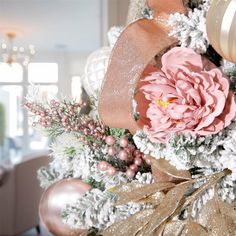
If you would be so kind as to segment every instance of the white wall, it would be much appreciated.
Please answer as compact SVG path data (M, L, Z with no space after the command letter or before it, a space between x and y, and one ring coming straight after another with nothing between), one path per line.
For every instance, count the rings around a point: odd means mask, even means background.
M111 26L123 26L126 24L126 20L128 11L129 3L131 1L127 0L102 0L102 25L101 29L103 33L103 37L102 40L104 45L107 45L108 41L107 40L107 33Z
M69 97L71 94L71 80L72 76L78 76L76 75L82 76L84 72L85 63L88 56L91 52L69 52L61 50L56 51L38 51L34 59L34 62L54 62L58 63L59 69L59 93ZM107 33L110 28L115 25L125 25L126 21L126 18L128 10L129 0L101 0L101 20L100 24L103 37L102 37L100 46L107 45Z

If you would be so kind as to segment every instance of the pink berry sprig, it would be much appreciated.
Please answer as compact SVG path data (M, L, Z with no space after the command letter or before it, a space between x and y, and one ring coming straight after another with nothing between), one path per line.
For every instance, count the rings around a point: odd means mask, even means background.
M99 121L97 121L88 116L80 114L81 108L87 104L82 102L78 103L69 102L65 101L60 102L55 100L51 100L48 106L46 107L40 104L30 102L26 102L24 105L29 111L35 115L35 120L32 125L35 126L40 125L46 128L52 129L54 125L62 131L58 133L68 132L68 133L73 131L79 133L80 140L86 144L96 147L103 144L106 136L106 127Z
M110 157L113 158L113 163L118 164L119 161L123 161L121 162L126 166L125 171L126 176L129 178L133 178L136 174L141 166L147 164L145 165L149 165L151 164L149 158L138 150L134 144L125 136L118 138L115 137L111 135L105 137L105 142L107 146L107 152ZM107 171L107 175L111 175L111 171L115 176L115 174L118 169L118 168L114 167L114 165L109 164L109 161L101 161L98 166L98 168L102 171ZM119 169L121 172L122 170Z
M102 171L106 171L107 175L112 176L116 175L117 172L116 168L111 165L106 161L100 161L98 165L98 169Z
M80 139L83 142L88 145L91 145L98 148L99 146L103 145L104 141L106 137L106 127L99 121L95 120L88 116L81 116L80 121L80 122L77 127L76 131L80 133L81 134Z
M60 103L54 100L53 99L50 103L50 111L52 115L53 121L59 125L64 131L65 132L69 133L69 132L78 130L79 129L80 121L80 111L82 107L86 105L82 102L77 103L69 102L64 101Z
M73 103L64 101L62 102L57 101L53 99L54 100L51 100L48 106L43 106L42 104L38 104L33 102L28 102L28 101L23 104L25 108L29 110L35 117L35 120L32 125L35 126L38 124L46 128L49 127L54 124L59 124L63 128L65 132L69 132L72 128L76 128L75 124L79 117L79 113L80 109L85 105L82 102L78 103Z

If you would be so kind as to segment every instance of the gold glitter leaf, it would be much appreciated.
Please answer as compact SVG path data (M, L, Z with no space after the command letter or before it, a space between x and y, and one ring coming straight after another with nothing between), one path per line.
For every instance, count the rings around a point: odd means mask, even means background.
M193 221L189 220L185 221L172 221L167 223L161 236L191 236L207 236L207 230L201 225Z
M218 200L219 206L222 214L225 215L226 215L234 220L234 221L236 225L236 206L232 204L229 204L220 200L219 198Z
M165 228L165 224L163 224L153 232L153 236L163 236L163 233Z
M181 235L183 231L183 230L185 227L185 222L183 221L172 221L170 222L169 222L165 225L164 230L162 234L159 236L172 236ZM160 235L156 235L154 236L158 236Z
M132 201L135 202L136 202L149 196L154 193L164 191L162 190L167 190L175 186L175 184L168 182L164 182L162 183L156 183L145 185L146 186L136 188L129 192L119 192L118 194L119 198L116 204L117 205L122 205Z
M127 236L127 235L131 236L136 235L136 233L142 229L148 222L152 218L153 212L156 210L152 209L146 209L132 216L127 219L121 221L114 224L103 231L102 230L102 235L105 236Z
M182 233L181 236L190 236L188 235L195 236L207 236L208 234L207 230L201 225L193 221L189 220L186 223Z
M162 192L158 192L156 193L155 193L146 198L139 201L139 203L148 203L154 205L152 206L156 206L160 204L162 200L163 201L165 197L165 194Z
M154 213L153 214L151 219L147 225L140 231L138 235L152 235L155 230L160 226L167 220L171 218L171 217L176 211L178 207L182 206L184 198L184 195L187 190L192 184L191 182L186 182L178 185L172 189L167 193L165 198L156 208Z
M116 194L126 192L130 192L134 190L135 189L140 188L146 185L144 184L142 184L138 182L133 182L129 183L116 186L113 187L109 189L109 192L115 193Z
M200 212L198 218L198 222L205 226L207 228L209 236L214 236L218 235L225 236L235 236L236 234L236 213L233 207L223 202L215 196L215 197L207 202L207 203Z
M155 160L157 159L152 159L152 169L156 171L160 171L167 175L174 180L189 180L191 179L191 175L189 171L183 170L178 170L173 166L166 160L165 159L161 159Z

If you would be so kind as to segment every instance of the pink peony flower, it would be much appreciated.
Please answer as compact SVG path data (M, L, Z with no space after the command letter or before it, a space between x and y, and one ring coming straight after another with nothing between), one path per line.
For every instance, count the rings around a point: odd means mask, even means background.
M166 142L172 133L188 133L200 135L205 135L218 133L231 123L231 120L235 117L236 107L233 93L229 91L229 82L226 76L210 62L206 59L197 54L191 49L175 47L162 56L162 69L150 73L143 80L136 99L143 102L138 102L138 110L140 114L139 124L143 127L144 131L148 133L151 140L157 142Z

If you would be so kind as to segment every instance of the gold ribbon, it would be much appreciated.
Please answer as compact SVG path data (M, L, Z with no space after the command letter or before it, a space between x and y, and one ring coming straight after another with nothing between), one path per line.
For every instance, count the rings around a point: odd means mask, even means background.
M101 91L98 108L100 119L109 127L129 129L132 134L139 128L133 116L132 102L137 84L148 63L157 55L164 51L171 46L177 43L177 40L168 35L170 29L166 22L167 22L169 15L176 12L185 13L185 8L182 0L148 0L147 5L154 11L154 19L152 20L144 19L138 20L127 26L120 36L112 52L108 68Z

